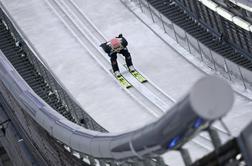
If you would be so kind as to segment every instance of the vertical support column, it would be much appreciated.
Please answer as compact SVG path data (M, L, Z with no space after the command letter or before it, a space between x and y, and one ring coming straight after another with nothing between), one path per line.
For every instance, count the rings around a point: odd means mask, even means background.
M165 33L167 33L165 26L164 19L163 21L162 15L159 11L159 15L161 20L162 26L164 30Z
M152 10L151 10L149 2L147 0L147 3L149 10L153 23L155 23L154 17L152 13Z
M197 41L200 53L201 59L201 61L203 61L202 48L201 50L200 44L197 38Z
M191 50L189 41L186 31L185 32L186 39L188 46L189 51L191 54Z
M173 24L171 21L174 32L175 38L177 43L180 43L178 41L177 34L176 33L174 24Z
M241 76L243 83L245 89L247 89L244 78L239 65L237 65L237 66L239 70L239 72Z
M183 160L186 166L190 166L192 163L192 161L189 153L187 149L182 148L178 150L180 151L180 152Z
M228 74L230 82L231 81L232 81L230 73L226 60L226 58L224 58L225 68L225 69Z
M211 49L209 49L210 51L210 57L211 55L212 62L214 66L214 70L217 71L215 60L214 60Z
M215 130L210 127L207 129L207 130L212 141L213 145L215 148L216 149L220 147L221 145L221 141L219 135L216 130Z
M143 13L144 13L141 0L138 0L138 3L140 8L142 12Z

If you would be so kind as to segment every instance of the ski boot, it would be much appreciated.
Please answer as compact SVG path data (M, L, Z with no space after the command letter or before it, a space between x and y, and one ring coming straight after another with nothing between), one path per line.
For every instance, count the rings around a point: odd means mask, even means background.
M118 71L115 71L114 74L116 77L120 77L121 75L122 74Z
M132 65L128 67L129 71L130 72L134 72L135 70L134 66Z

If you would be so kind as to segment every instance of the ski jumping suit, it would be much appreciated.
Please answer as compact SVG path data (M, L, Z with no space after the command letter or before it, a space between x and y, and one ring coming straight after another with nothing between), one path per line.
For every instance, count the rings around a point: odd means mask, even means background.
M131 66L132 66L132 61L131 56L127 48L128 43L126 39L120 34L119 36L114 38L111 40L107 42L103 43L100 45L103 49L108 55L110 58L113 71L114 72L119 71L119 69L117 61L117 53L118 53L122 54L125 58L126 64L128 67Z

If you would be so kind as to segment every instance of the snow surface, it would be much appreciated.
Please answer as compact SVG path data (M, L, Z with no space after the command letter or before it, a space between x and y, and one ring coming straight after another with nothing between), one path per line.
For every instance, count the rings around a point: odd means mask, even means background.
M40 54L48 64L55 74L67 88L87 112L99 123L109 131L120 131L126 129L132 129L143 125L153 120L153 117L120 88L117 84L95 61L67 30L60 21L48 7L44 1L37 0L33 1L24 1L22 2L13 0L15 1L6 1L6 6L11 9L10 11L18 23ZM118 124L113 121L115 117L119 119ZM39 25L37 22L39 19Z
M137 128L151 122L156 119L126 93L120 87L114 79L109 76L71 34L61 21L50 8L45 1L37 0L30 1L24 0L1 0L39 53L62 83L71 93L81 105L98 123L111 132L119 132ZM117 0L74 0L78 5L88 16L103 34L108 39L109 39L121 33L126 37L129 43L128 47L132 55L134 65L160 88L176 100L178 100L187 93L193 84L200 78L206 74L187 61L177 50L182 48L176 45L167 45L139 20ZM252 104L246 98L236 95L233 109L224 120L228 125L233 134L237 135L246 124L252 120L252 113L250 109ZM206 153L206 149L194 147L190 143L189 147L198 155ZM178 156L174 153L166 158L171 160L171 165L178 164L179 160L173 161L173 155Z

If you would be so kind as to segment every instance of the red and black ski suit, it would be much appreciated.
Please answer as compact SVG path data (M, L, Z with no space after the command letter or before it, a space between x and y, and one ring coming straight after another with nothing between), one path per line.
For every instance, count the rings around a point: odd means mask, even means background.
M107 42L103 43L100 45L103 49L108 55L110 58L113 71L113 72L118 71L119 71L119 69L117 61L117 53L118 53L122 54L125 58L126 64L128 67L132 65L133 65L132 62L131 56L127 48L128 43L126 39L120 34L118 37L114 38L111 40Z

